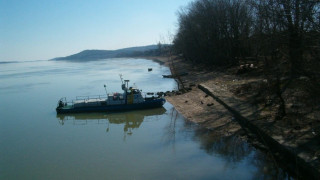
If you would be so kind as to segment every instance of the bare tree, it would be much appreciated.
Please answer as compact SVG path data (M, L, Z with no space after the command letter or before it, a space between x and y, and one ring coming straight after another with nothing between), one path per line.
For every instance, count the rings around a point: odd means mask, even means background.
M251 15L250 8L246 2L247 1L233 0L226 1L224 0L199 0L190 4L186 9L180 10L179 15L179 30L173 42L176 50L184 55L186 59L196 62L207 64L225 64L236 63L235 58L241 56L245 56L249 54L248 41L251 29Z
M251 1L256 10L257 17L255 23L255 29L256 35L261 37L269 42L268 49L266 51L270 53L276 49L280 49L286 54L291 66L291 75L296 76L307 73L303 68L304 54L306 50L306 44L311 43L306 41L308 35L313 31L319 31L318 27L319 25L319 8L320 2L315 0L271 0L267 1L261 0Z

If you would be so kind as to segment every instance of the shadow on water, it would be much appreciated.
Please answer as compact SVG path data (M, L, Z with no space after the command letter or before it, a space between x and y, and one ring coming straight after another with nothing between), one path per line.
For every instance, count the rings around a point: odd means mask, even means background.
M167 126L167 132L164 136L168 144L172 144L173 149L174 149L176 138L175 139L177 130L186 132L187 137L191 135L193 140L199 143L199 148L203 150L208 154L212 156L218 156L223 159L225 163L224 168L234 168L240 163L244 161L248 161L248 164L252 164L256 167L256 171L252 173L253 179L294 179L288 173L278 166L278 163L274 161L272 155L268 154L257 149L250 145L247 141L243 139L239 136L235 134L224 135L219 132L217 133L214 129L210 130L189 121L184 121L184 124L181 128L176 125L179 114L173 107L170 111L171 119Z
M107 124L108 127L106 128L107 133L110 129L109 124L124 124L124 132L130 135L132 134L132 130L135 129L139 128L142 123L147 116L152 116L161 115L165 113L166 109L162 107L160 108L152 109L137 111L120 112L112 113L88 113L66 114L57 114L57 120L58 118L60 124L63 125L67 122L71 122L74 125L86 125L91 123L100 124Z
M200 127L194 130L194 140L198 141L202 150L211 155L218 155L225 160L226 163L225 166L232 167L246 159L257 168L256 172L252 172L254 179L287 179L291 178L287 173L277 166L277 163L273 161L272 157L256 149L249 144L238 136L233 135L227 136L223 136L214 132L214 130L208 130Z

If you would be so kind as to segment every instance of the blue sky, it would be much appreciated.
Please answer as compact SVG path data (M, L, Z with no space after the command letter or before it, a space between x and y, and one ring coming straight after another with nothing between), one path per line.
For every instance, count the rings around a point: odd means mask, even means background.
M192 0L85 0L0 0L0 61L27 60L41 60L73 54L86 49L116 49L135 46L140 46L154 44L160 41L164 41L168 42L168 32L174 34L177 28L177 11L181 8L189 4Z

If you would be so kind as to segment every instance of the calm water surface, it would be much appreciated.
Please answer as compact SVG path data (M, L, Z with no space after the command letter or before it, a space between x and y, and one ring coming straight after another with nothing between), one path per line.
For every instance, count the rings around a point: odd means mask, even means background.
M107 85L108 92L121 91L119 73L123 74L125 79L129 79L144 91L164 91L176 89L175 80L162 78L162 74L170 74L170 69L152 61L141 59L109 59L89 62L34 61L15 63L0 63L0 72L0 179L263 179L267 178L276 179L283 179L287 174L277 167L263 154L236 137L219 137L187 121L167 102L163 108L119 113L101 113L56 115L55 108L60 97L73 98L78 95L89 95L106 94L103 85ZM151 67L153 71L146 71Z

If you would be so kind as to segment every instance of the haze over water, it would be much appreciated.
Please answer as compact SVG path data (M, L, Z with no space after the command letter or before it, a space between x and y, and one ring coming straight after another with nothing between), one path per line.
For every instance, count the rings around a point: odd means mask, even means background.
M123 58L84 62L44 61L33 61L13 63L1 63L0 71L0 179L240 179L285 178L285 173L266 158L264 154L256 150L245 142L235 137L220 138L194 124L188 122L167 102L163 108L117 113L99 113L56 115L55 108L60 97L74 98L79 95L97 95L106 93L103 84L107 85L108 93L121 91L119 74L123 74L124 79L130 79L130 85L134 84L144 91L170 91L176 89L176 82L172 79L163 79L161 75L171 73L168 68L150 60L140 59L127 59ZM153 68L153 72L148 72L148 68Z

